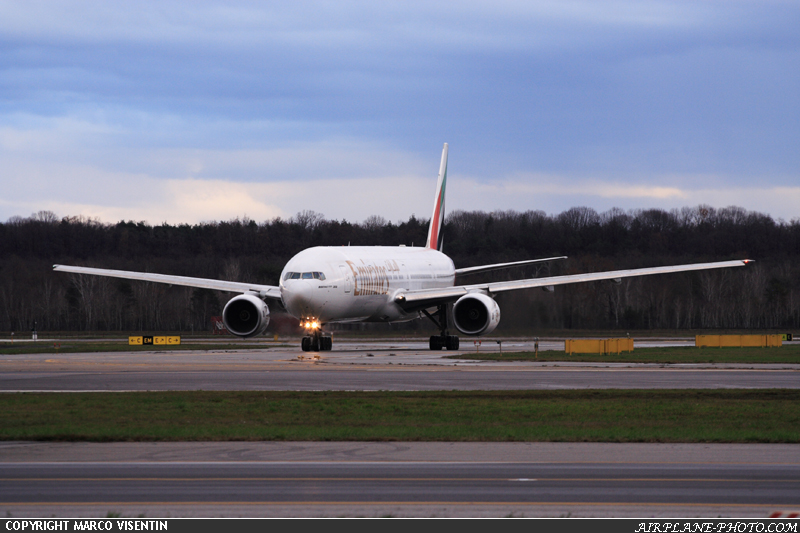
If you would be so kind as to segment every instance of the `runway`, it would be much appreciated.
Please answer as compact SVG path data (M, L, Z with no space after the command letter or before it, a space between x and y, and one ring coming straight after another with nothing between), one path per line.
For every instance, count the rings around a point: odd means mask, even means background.
M548 368L533 369L525 367L507 369L404 369L390 370L357 368L343 369L285 369L243 371L217 370L114 371L6 372L0 373L0 390L6 392L59 391L99 391L282 390L305 391L327 390L354 391L505 390L624 389L713 389L736 388L800 388L800 376L797 371L751 370L621 369L591 369L579 368L563 370Z
M103 516L108 512L132 516L394 516L738 516L765 517L777 510L796 507L800 499L800 455L796 445L762 445L543 443L169 443L69 444L5 443L0 446L0 510L17 517L51 515L68 508L73 516Z

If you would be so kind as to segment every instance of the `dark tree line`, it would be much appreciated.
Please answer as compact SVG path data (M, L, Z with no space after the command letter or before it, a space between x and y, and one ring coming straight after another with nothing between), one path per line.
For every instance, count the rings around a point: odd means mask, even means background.
M800 326L800 220L787 222L736 207L722 209L701 206L668 211L657 209L627 211L616 209L601 213L586 207L573 208L553 216L540 211L454 212L447 217L444 230L445 251L459 267L558 255L569 255L569 260L463 279L467 282L747 258L758 261L746 268L628 279L617 285L607 281L560 287L553 293L531 290L503 294L498 297L502 312L501 328L517 330L543 328L788 328ZM212 291L52 272L52 265L56 263L276 284L284 264L296 253L310 246L383 245L423 245L427 235L427 220L415 218L395 224L376 215L359 224L327 219L309 210L287 220L275 219L259 223L249 219L175 226L130 222L107 224L83 217L59 218L51 212L40 212L28 218L15 217L0 225L0 331L28 331L36 321L39 330L208 331L210 317L219 313L229 295Z

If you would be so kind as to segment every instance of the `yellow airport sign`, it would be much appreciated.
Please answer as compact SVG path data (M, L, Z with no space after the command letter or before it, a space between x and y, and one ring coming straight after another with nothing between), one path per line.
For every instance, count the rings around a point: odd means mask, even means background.
M181 336L128 336L128 344L137 346L150 345L181 345Z

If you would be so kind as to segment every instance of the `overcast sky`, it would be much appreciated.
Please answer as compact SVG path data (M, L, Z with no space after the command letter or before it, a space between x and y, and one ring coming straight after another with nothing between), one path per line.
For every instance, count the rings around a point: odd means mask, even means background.
M800 217L800 1L583 1L399 2L109 1L0 0L0 220L48 209L60 216L83 214L107 221L194 222L247 216L258 221L311 209L333 219L359 221L376 214L395 221L430 214L443 142L450 144L447 208L471 210L530 209L556 213L576 205L597 209L736 205L788 220Z

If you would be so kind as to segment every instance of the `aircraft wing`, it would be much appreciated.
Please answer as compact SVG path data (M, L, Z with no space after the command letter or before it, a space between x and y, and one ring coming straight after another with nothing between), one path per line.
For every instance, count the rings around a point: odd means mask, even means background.
M252 293L264 298L281 299L279 287L275 286L226 281L210 279L137 272L59 265L53 265L54 271L93 275L145 281L200 288L240 293Z
M557 257L554 257L538 259L518 261L514 262L485 265L456 269L454 274L458 275L471 274L519 266L536 263L566 259L568 256L561 256Z
M745 266L753 260L746 259L719 262L669 266L623 270L527 279L466 285L435 289L412 290L399 292L395 297L395 301L402 307L406 309L419 309L454 301L467 293L475 291L497 293L512 290L526 289L539 287L550 288L559 285L605 280L620 280L624 278L659 274Z

